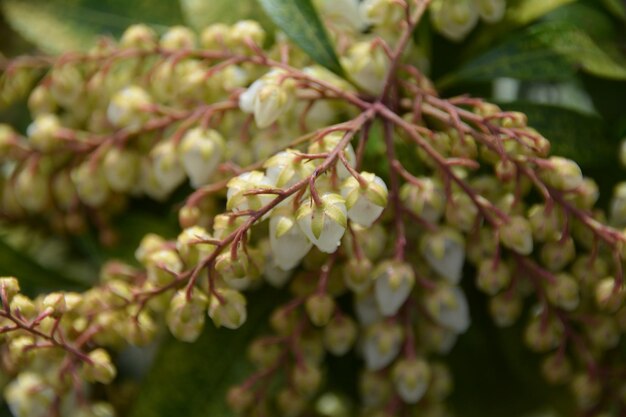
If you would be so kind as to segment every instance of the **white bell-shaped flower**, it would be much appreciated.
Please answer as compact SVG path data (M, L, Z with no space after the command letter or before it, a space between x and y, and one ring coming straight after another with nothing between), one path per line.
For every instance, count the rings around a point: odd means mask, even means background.
M234 211L256 210L260 209L272 201L276 195L268 194L249 194L248 192L255 190L272 188L272 182L260 171L251 171L242 174L230 180L227 185L227 209Z
M199 127L190 130L185 134L179 147L179 155L184 169L190 180L192 187L197 188L207 183L215 171L224 154L225 146L224 140L220 133L212 129L203 129Z
M216 327L225 327L231 329L236 329L245 323L247 317L246 298L240 292L230 289L222 288L215 291L218 293L212 296L209 303L208 314L213 321Z
M354 308L358 321L363 327L374 323L382 319L382 315L379 309L377 300L373 291L361 293L355 294L354 301Z
M381 370L390 364L398 355L401 349L403 340L403 332L401 327L397 324L382 322L378 322L367 328L363 342L363 353L367 369L373 371Z
M57 396L54 389L45 381L44 377L37 373L27 371L19 374L5 389L4 396L11 413L15 417L43 417L48 416L55 400Z
M273 212L271 217L269 226L270 244L274 261L278 267L286 271L294 268L310 250L313 244L307 237L297 223L295 213L288 207L281 207Z
M473 0L435 0L431 5L429 9L434 26L445 36L454 41L460 41L474 28L478 21L479 17L479 12Z
M442 326L459 333L463 333L469 328L470 322L469 308L467 300L463 292L459 287L441 283L433 291L426 294L424 302L426 309L431 316L433 320Z
M346 55L342 60L342 65L350 76L359 87L371 94L381 94L385 85L386 75L389 68L389 58L383 48L369 41L356 42L348 51Z
M394 366L392 372L392 379L397 392L404 402L411 404L417 403L424 395L428 389L431 378L431 371L427 362L423 359L407 359L399 360Z
M463 237L455 230L448 228L441 228L435 232L424 235L420 245L420 251L430 267L441 276L451 283L456 284L460 281L465 258L465 245Z
M374 272L375 282L375 292L376 298L380 312L387 317L394 316L408 298L415 283L415 275L410 265L404 263L393 261L386 261L379 265Z
M176 146L172 140L164 140L154 147L151 152L152 166L155 179L161 187L168 194L178 187L185 179L185 172L178 158Z
M347 212L344 199L340 195L333 193L325 193L320 197L321 203L318 207L312 198L308 199L302 203L297 212L296 216L298 224L308 239L321 251L327 253L332 253L336 251L340 244L347 226Z
M103 162L103 169L104 175L111 189L118 192L128 192L135 186L141 169L140 157L136 152L132 150L115 147L107 152Z
M445 205L445 194L441 186L433 178L423 177L419 179L419 185L409 183L405 183L400 189L400 197L404 205L416 215L431 223L436 224L444 213Z
M381 178L371 173L363 172L360 175L367 185L363 186L355 177L351 176L344 181L341 188L341 193L346 201L346 206L348 210L348 216L351 221L365 227L371 226L379 217L387 204L388 190L386 185Z
M291 186L303 179L308 177L313 173L315 166L311 161L301 158L298 152L291 149L287 149L269 158L263 165L266 170L266 177L278 188L286 188Z
M152 100L150 96L145 90L138 86L129 86L114 94L107 109L107 119L115 126L125 128L134 129L138 129L145 120L147 116L144 110L145 107L151 104Z
M294 81L286 77L286 73L281 70L272 70L257 80L244 92L239 96L239 107L243 112L254 114L255 122L259 128L264 128L273 124L293 103L295 85Z
M346 30L357 31L361 31L366 25L359 11L359 0L315 0L315 4L319 9L322 15L336 26Z

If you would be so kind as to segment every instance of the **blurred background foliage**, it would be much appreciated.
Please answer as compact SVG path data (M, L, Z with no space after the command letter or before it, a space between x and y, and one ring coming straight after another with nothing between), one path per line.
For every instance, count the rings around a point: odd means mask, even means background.
M619 145L626 132L626 3L622 0L510 0L506 18L494 25L481 24L461 43L452 43L432 31L427 18L416 30L415 39L427 61L431 77L443 95L469 94L495 101L507 109L527 113L530 123L553 142L553 152L576 160L600 185L602 200L606 206L614 184L625 177L617 159ZM127 415L138 417L163 416L228 416L223 400L226 387L239 379L246 368L244 361L246 342L262 331L276 294L267 291L252 298L251 318L241 331L207 329L199 342L189 345L176 342L164 335L159 346L145 351L130 350L120 355L121 369L130 382L116 386L110 394ZM147 23L162 33L168 25L183 24L199 29L214 22L230 23L243 18L257 18L269 31L275 28L256 0L0 0L0 51L5 58L25 54L55 54L73 50L85 50L103 35L119 36L130 23ZM451 402L459 417L572 416L564 392L546 387L538 373L537 359L520 344L520 329L496 330L491 324L481 295L468 284L466 290L474 301L473 324L469 333L461 338L450 359L457 385ZM134 201L116 225L117 243L109 247L100 243L95 232L76 238L64 238L48 234L42 226L0 226L0 274L18 275L26 292L32 293L57 288L84 288L97 279L98 268L105 260L115 257L129 261L140 238L147 232L157 232L169 238L177 235L175 207L183 198L175 195L169 203L160 205L144 200ZM352 384L359 360L355 357L335 359L329 368L330 391L324 398L347 398L345 409L335 410L337 417L350 415L350 402L357 390ZM0 121L24 128L29 120L24 102L0 110ZM320 406L319 416L330 415ZM307 49L306 38L299 46ZM290 28L279 24L289 35ZM9 415L6 408L0 415Z

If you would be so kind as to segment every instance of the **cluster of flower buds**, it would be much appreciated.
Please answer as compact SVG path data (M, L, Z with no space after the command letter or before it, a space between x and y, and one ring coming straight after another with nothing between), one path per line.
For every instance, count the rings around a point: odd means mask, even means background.
M625 234L606 225L603 213L596 207L598 188L572 160L549 155L549 141L528 125L525 116L473 98L441 99L403 51L393 52L400 26L410 47L422 3L396 0L316 1L337 41L348 81L316 65L281 36L265 50L265 31L253 21L208 26L199 36L188 28L173 27L160 37L143 24L129 28L118 43L107 39L86 55L71 55L55 63L29 95L33 121L24 135L0 124L1 190L0 214L13 221L40 217L77 233L88 219L100 225L141 195L163 202L189 180L188 197L178 213L182 232L172 241L151 233L144 237L135 254L140 269L113 260L102 267L100 282L84 293L56 292L30 299L21 293L15 278L1 278L2 371L10 376L4 396L16 417L64 414L63 407L80 408L78 415L113 416L110 404L76 400L89 398L89 383L110 384L117 376L112 353L128 345L143 346L153 341L162 322L179 341L195 342L207 324L236 330L247 321L247 302L263 284L278 288L287 301L277 306L269 318L272 333L252 341L248 355L257 372L227 393L230 406L241 415L308 416L316 400L326 399L326 355L359 355L364 366L355 377L361 397L360 411L367 416L399 415L412 409L420 415L445 416L452 383L445 357L470 326L471 285L485 295L495 324L502 328L523 320L526 329L520 337L531 350L545 355L541 370L549 382L568 384L581 410L603 410L619 398L611 397L620 375L608 377L617 360L612 354L626 328L622 268ZM430 11L438 29L453 40L463 37L480 18L491 23L503 17L504 0L441 0L431 2ZM620 223L626 202L619 188L610 213L615 224ZM391 74L405 57L404 71Z

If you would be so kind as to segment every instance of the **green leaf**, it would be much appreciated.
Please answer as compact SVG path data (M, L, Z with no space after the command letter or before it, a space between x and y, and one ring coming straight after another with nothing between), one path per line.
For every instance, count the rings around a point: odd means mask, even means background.
M438 81L438 86L444 88L465 81L489 81L499 77L509 77L521 80L565 80L572 77L578 68L592 75L611 79L626 80L626 58L618 54L607 45L600 46L588 35L574 26L560 22L549 22L532 26L527 30L468 62L459 69Z
M251 19L259 22L267 29L272 29L272 23L262 9L256 0L180 0L180 6L185 19L188 24L197 29L201 29L213 23L220 23L231 24L241 20Z
M626 6L622 0L602 0L603 3L608 10L615 16L619 18L624 21L626 21Z
M310 0L258 0L266 12L277 26L297 45L315 61L338 75L343 75L344 73L327 33L315 9Z
M210 322L198 341L191 344L180 342L170 337L164 342L151 370L142 384L142 388L130 417L151 417L174 416L197 417L228 417L233 415L225 403L226 392L230 386L242 382L251 371L251 367L245 360L248 343L263 332L269 315L276 303L278 294L275 290L265 289L254 293L249 293L248 314L248 321L239 330L217 329Z
M183 22L177 0L162 0L158 2L147 0L126 1L118 0L4 0L1 5L5 17L12 28L43 51L49 53L59 53L70 50L84 50L90 47L99 35L106 34L120 35L126 27L134 23L143 23L150 24L161 30L165 29L164 25L171 25Z
M495 40L501 39L504 35L535 21L556 9L564 5L574 2L576 0L513 0L507 6L507 10L503 19L495 25L487 25L475 35L475 39L470 44L467 49L466 56L474 55L477 52L484 49Z

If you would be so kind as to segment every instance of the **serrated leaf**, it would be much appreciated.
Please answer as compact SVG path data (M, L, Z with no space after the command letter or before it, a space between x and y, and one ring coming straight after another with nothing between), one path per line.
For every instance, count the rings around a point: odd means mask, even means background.
M443 88L464 81L489 81L499 77L507 77L523 80L565 80L571 78L579 68L590 74L606 78L622 80L626 79L626 58L610 50L607 45L600 46L588 35L574 26L560 22L549 22L534 26L468 62L458 70L441 79L437 84Z
M139 396L131 413L130 417L157 417L168 416L207 417L212 416L227 417L235 415L225 404L226 392L231 385L242 382L252 369L246 360L246 352L249 342L264 331L267 319L279 296L275 290L264 289L260 291L248 293L248 320L243 326L235 331L226 329L217 329L210 323L197 341L192 344L182 343L170 337L163 344L151 370L143 382Z
M164 25L183 23L177 0L163 0L156 3L148 0L127 1L117 0L4 0L1 5L6 18L11 27L46 53L59 53L70 50L84 50L91 46L99 35L108 34L119 36L125 28L134 23L142 23L151 24L161 30L165 29Z
M315 61L335 73L343 76L344 72L330 40L316 10L310 0L258 0L273 22L297 45Z
M251 19L259 22L267 29L272 29L272 24L256 0L180 0L180 6L186 22L193 27L197 29L201 29L213 23L220 23L231 24L241 20Z

